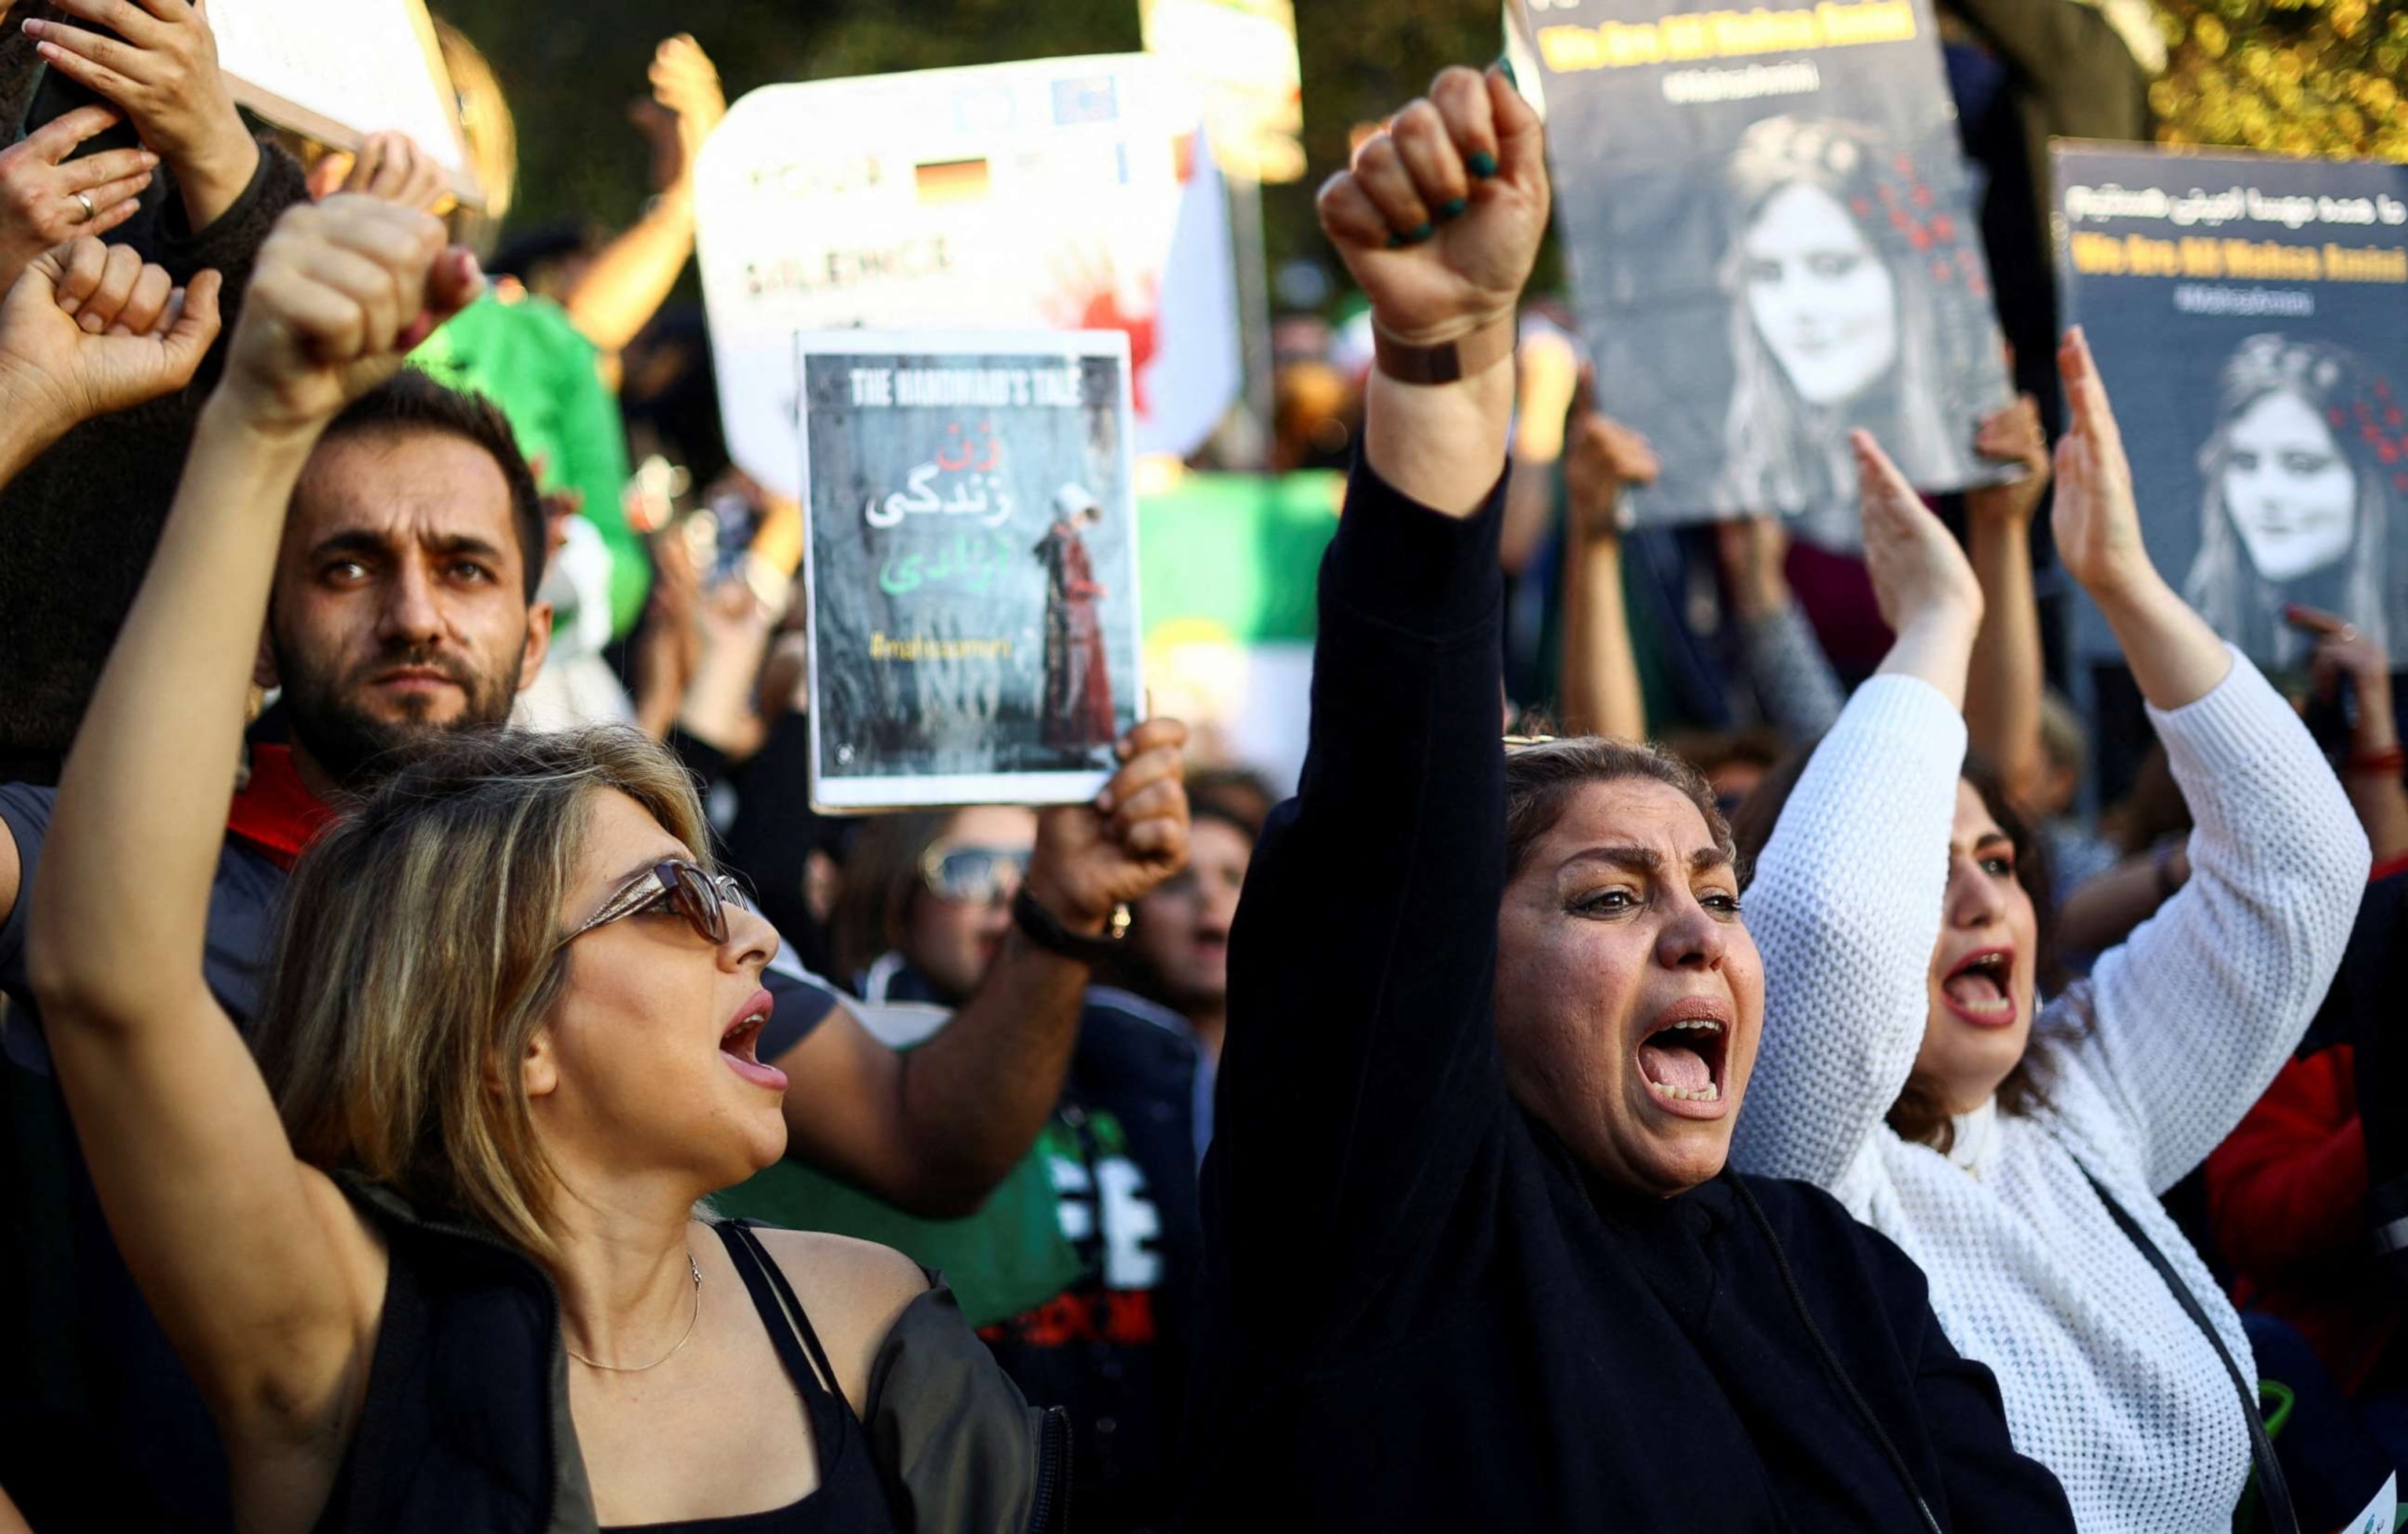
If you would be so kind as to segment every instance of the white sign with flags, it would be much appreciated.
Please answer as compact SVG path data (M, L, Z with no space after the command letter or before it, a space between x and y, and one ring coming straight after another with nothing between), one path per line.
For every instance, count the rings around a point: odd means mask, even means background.
M473 204L480 200L460 136L457 108L424 0L342 0L339 24L331 24L325 0L216 0L208 10L221 62L236 101L269 121L340 149L354 149L368 133L394 130L407 134L452 175L457 195Z
M1140 452L1189 453L1211 434L1240 392L1240 342L1225 191L1200 136L1197 91L1172 67L1148 55L1111 55L996 65L767 87L739 99L704 150L696 168L698 251L729 450L737 463L775 493L799 492L795 335L831 328L1123 330L1129 338Z

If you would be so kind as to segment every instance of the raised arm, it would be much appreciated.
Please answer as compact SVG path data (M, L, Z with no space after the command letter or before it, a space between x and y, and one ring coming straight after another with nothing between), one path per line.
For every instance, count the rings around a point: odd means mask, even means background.
M1014 926L975 994L932 1039L904 1054L881 1044L842 1007L777 1062L791 1077L785 1106L793 1154L840 1174L907 1211L928 1218L972 1213L1028 1149L1058 1102L1077 1035L1090 966L1039 947ZM1181 761L1185 726L1166 718L1141 723L1120 745L1124 764L1096 803L1043 811L1026 883L1031 896L1068 929L1089 937L1101 933L1115 906L1139 900L1187 862L1188 813Z
M1949 837L1966 738L1958 711L1983 600L1963 552L1870 438L1857 433L1866 556L1883 615L1898 637L1875 676L1857 691L1798 781L1760 857L1746 899L1746 919L1765 961L1767 1013L1763 1042L1734 1145L1734 1160L1749 1172L1805 1179L1830 1189L1862 1217L1880 1169L1868 1152L1912 1070L1928 1016L1927 977L1942 914Z
M346 402L398 367L402 352L474 288L475 264L463 254L438 265L442 227L432 219L364 199L341 198L289 213L265 249L222 385L206 408L173 512L67 764L34 892L28 964L54 1062L105 1212L133 1274L209 1401L226 1438L245 1521L255 1527L308 1527L336 1462L381 1302L382 1259L329 1180L295 1161L256 1064L204 983L202 962L209 896L240 740L245 701L288 499L317 434ZM214 288L196 289L165 337L108 337L133 358L145 344L181 358L209 343Z
M1230 1023L1205 1196L1240 1314L1268 1347L1308 1335L1361 1297L1406 1244L1428 1240L1462 1189L1474 1155L1509 1111L1492 1026L1496 932L1503 876L1498 529L1512 379L1494 327L1508 326L1546 224L1548 194L1538 119L1500 73L1451 69L1357 151L1354 166L1321 190L1320 214L1393 347L1454 343L1495 360L1448 382L1405 383L1386 369L1412 370L1392 352L1369 385L1364 457L1321 573L1311 742L1298 797L1276 812L1254 859L1232 935Z
M2031 519L2048 484L2050 459L2036 400L2028 394L1982 422L1975 444L1984 455L2021 463L2026 476L2009 483L1974 489L1965 495L1971 563L1984 593L1984 613L1966 687L1965 713L1971 747L2000 773L2011 799L2028 805L2047 770L2042 741L2043 667L2029 544Z
M1594 377L1584 373L1574 397L1565 453L1568 514L1563 560L1564 636L1560 686L1565 731L1636 740L1646 738L1644 703L1628 624L1621 559L1619 512L1623 485L1651 483L1661 466L1643 437L1603 415L1594 408Z
M1748 673L1769 720L1791 744L1816 739L1835 726L1846 697L1816 635L1785 580L1785 559L1789 544L1785 523L1776 515L1753 514L1716 525L1717 553L1741 626Z
M2071 426L2057 447L2055 527L2060 556L2106 617L2133 672L2195 821L2185 887L2094 968L2086 997L2077 988L2067 1002L2086 1011L2087 1032L2064 1052L2069 1064L2125 1119L2154 1190L2170 1187L2201 1161L2260 1097L2299 1039L2340 962L2370 867L2369 843L2331 770L2287 704L2193 612L2156 570L2143 545L2128 462L2106 394L2078 328L2059 351Z
M650 73L653 95L647 130L656 143L659 193L639 222L607 245L564 301L572 322L604 353L615 385L615 357L658 311L694 251L695 222L692 174L695 155L727 110L721 84L710 60L692 36L681 34L659 44Z

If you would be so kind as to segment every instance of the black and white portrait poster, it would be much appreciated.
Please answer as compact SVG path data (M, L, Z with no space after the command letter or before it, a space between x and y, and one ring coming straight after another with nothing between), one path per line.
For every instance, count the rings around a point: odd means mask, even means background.
M2131 465L2147 541L2156 564L2220 633L2262 665L2285 671L2303 665L2312 642L2282 619L2294 603L2338 613L2386 646L2396 663L2408 649L2408 166L2060 143L2054 151L2059 266L2067 316L2085 326L2116 411ZM2100 656L2115 652L2103 622L2090 609L2081 624L2083 649Z
M802 398L814 804L835 811L965 803L1063 803L1091 797L1111 775L1113 741L1135 723L1141 697L1128 350L1125 333L953 334L842 331L798 337L797 366Z
M1850 552L1860 545L1850 429L1870 429L1918 487L1940 493L1994 480L2003 472L1973 452L1977 421L2013 397L1929 0L1810 0L1742 9L1684 9L1684 0L1530 0L1526 27L1541 69L1557 217L1584 336L1597 361L1600 408L1648 436L1665 465L1660 480L1631 502L1642 524L1784 512L1810 542Z

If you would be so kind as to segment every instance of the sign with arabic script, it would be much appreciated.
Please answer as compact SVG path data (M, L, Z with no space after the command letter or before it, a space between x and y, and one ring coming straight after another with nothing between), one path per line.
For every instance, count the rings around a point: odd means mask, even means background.
M772 490L793 494L796 383L791 368L796 333L846 327L1003 331L1120 329L1128 335L1139 452L1184 455L1201 445L1238 396L1240 378L1236 279L1224 186L1198 132L1202 113L1196 87L1168 62L1143 54L1039 60L775 85L744 95L711 136L695 166L697 251L729 452L741 467Z
M1141 696L1128 339L1119 331L1019 334L842 332L798 337L796 366L802 399L814 805L833 811L967 803L1061 803L1091 798L1111 772L1113 740L1135 724Z
M2266 668L2297 676L2309 663L2315 638L2285 616L2295 606L2339 615L2398 662L2408 658L2408 166L2060 141L2053 144L2063 312L2085 328L2119 421L2148 548L2157 565L2217 632ZM2082 604L2076 637L2085 654L2112 659L2119 645L2094 606Z

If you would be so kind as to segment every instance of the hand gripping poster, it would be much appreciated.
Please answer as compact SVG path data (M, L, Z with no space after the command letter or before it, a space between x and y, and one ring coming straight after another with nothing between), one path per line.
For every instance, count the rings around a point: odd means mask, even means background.
M1977 421L2013 397L1929 0L1812 0L1736 9L1688 8L1689 0L1530 0L1525 29L1541 67L1556 217L1584 336L1597 361L1600 408L1647 436L1665 464L1658 484L1632 498L1639 522L1661 523L1779 511L1816 545L1851 552L1860 545L1850 429L1870 429L1918 487L1939 493L1998 480L2007 472L1973 452Z
M2054 149L2059 273L2068 318L2084 325L2117 415L2154 562L2220 634L2277 672L2303 667L2313 638L2283 621L2288 605L2335 612L2386 649L2396 665L2408 649L2408 166L2060 143ZM2116 652L2102 619L2088 609L2081 625L2082 649L2103 659Z
M1136 723L1142 697L1128 338L1121 332L939 334L841 331L797 337L796 367L802 392L814 806L836 811L969 803L1068 803L1092 797L1113 770L1112 743Z

